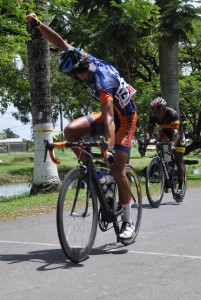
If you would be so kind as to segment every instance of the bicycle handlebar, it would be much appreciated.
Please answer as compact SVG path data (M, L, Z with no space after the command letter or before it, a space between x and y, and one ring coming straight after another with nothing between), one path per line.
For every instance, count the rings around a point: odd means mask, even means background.
M147 145L145 146L150 145L154 145L159 146L168 145L170 147L172 145L172 141L167 140L166 142L155 141L153 142L144 142L140 140L138 140L139 147L140 146L142 146Z
M105 157L107 152L108 144L104 139L103 137L100 137L100 140L94 141L93 142L82 140L77 141L73 142L61 142L49 143L49 141L48 140L44 140L45 146L44 163L45 162L47 157L47 153L49 150L49 154L52 161L56 164L60 164L60 160L57 160L54 155L54 151L53 153L54 148L62 148L87 147L99 147L101 151L102 156L104 156ZM109 157L109 163L113 163L114 161L114 157Z
M153 142L144 142L140 140L138 140L139 150L140 148L143 149L143 146L154 145L160 148L162 146L168 145L166 146L168 146L168 150L164 152L168 155L173 157L174 159L174 152L172 148L172 146L173 142L169 140L168 140L165 142L161 142L156 140Z

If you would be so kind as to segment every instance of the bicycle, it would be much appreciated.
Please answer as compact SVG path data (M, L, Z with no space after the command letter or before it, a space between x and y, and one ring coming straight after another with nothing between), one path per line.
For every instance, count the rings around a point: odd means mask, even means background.
M99 180L97 172L103 168L103 162L99 159L104 157L107 149L107 145L102 138L100 140L92 141L81 140L77 142L61 142L49 143L46 139L45 144L45 160L48 150L51 160L57 164L61 163L55 157L53 152L54 148L80 148L80 155L78 160L79 165L71 169L64 177L59 193L57 207L57 228L59 240L63 251L67 258L76 264L87 258L93 246L97 231L98 224L101 231L106 231L113 228L117 238L117 242L119 242L126 246L134 242L137 236L140 226L142 210L142 201L141 188L137 174L131 165L126 164L126 173L130 183L132 199L132 218L135 227L135 231L130 239L123 240L119 238L120 228L122 222L121 218L123 210L117 201L118 195L117 185L115 182L114 197L107 199ZM92 146L100 149L99 153L92 152ZM80 156L85 156L84 161ZM96 157L98 160L94 161Z
M151 142L147 142L138 141L140 147L144 145L155 145L157 148L157 156L151 159L147 167L146 174L146 191L148 200L150 204L153 208L158 208L162 201L165 192L168 193L169 189L171 189L172 195L176 202L182 202L186 192L187 181L186 178L186 171L184 168L184 176L183 185L182 189L183 195L180 199L177 199L176 194L178 187L178 169L174 157L174 153L171 149L171 144L173 143L169 141L165 142L157 142L159 141Z

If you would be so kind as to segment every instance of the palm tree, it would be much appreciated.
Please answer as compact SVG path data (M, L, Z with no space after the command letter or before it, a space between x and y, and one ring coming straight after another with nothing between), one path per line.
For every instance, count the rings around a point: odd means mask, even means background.
M175 108L179 113L179 69L178 65L179 55L179 41L187 39L187 35L189 31L192 31L192 21L196 16L196 9L192 5L187 2L191 1L173 0L156 0L156 5L158 5L160 9L160 22L158 28L160 33L159 44L159 57L160 75L161 93L163 97L167 100L169 106Z
M31 39L28 43L28 58L30 82L31 103L32 109L32 118L34 137L34 178L31 193L36 193L43 189L48 190L58 188L60 182L56 165L52 163L50 159L43 163L44 155L44 139L52 140L52 127L51 104L50 81L50 63L49 59L50 57L48 43L47 41L38 30L28 25L28 29L31 34ZM47 0L37 0L36 3L45 9L47 8Z
M7 139L8 138L19 138L19 135L16 134L9 128L5 129L3 131L5 134Z

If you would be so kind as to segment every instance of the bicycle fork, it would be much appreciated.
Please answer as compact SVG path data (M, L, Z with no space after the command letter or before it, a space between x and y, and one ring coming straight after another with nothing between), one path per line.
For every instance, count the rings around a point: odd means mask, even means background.
M81 213L75 212L75 210L77 202L79 192L82 187L82 184L84 184L83 179L85 176L86 173L88 177L87 169L85 165L81 165L80 167L81 169L82 174L83 172L83 177L80 178L77 183L76 191L75 196L73 202L72 208L70 214L73 217L79 217L84 218L88 216L89 216L88 210L89 206L90 190L88 184L87 187L87 193L85 209L83 213ZM89 178L87 178L88 183L89 182Z

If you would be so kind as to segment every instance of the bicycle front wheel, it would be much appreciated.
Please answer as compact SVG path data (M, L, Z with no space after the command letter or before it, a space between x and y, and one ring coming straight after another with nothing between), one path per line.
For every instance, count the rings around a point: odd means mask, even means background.
M92 183L89 183L87 179L87 174L83 173L80 167L76 167L69 172L64 179L59 194L57 208L57 227L60 243L64 253L71 261L77 263L85 259L88 255L93 245L95 238L97 229L98 217L98 211L97 200Z
M128 179L130 183L131 195L131 216L135 229L135 230L131 238L126 240L120 240L122 244L126 246L132 244L135 240L139 231L141 221L142 211L142 199L141 188L138 176L136 172L132 166L130 165L126 165L126 174Z
M150 204L153 208L158 208L162 200L164 192L164 175L163 171L162 166L159 162L157 158L153 158L150 162L147 168L146 175L146 191L148 200Z

